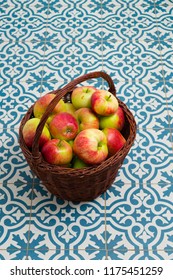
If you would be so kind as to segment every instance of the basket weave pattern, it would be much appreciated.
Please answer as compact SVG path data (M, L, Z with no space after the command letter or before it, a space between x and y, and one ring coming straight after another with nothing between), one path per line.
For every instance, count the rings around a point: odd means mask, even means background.
M33 105L22 119L19 130L19 143L23 153L31 169L35 174L43 183L50 192L58 197L65 200L76 201L91 201L107 190L111 186L115 179L117 173L130 149L133 144L136 134L136 124L132 114L124 103L117 98L119 103L119 106L122 107L125 115L125 124L123 129L121 132L125 138L126 142L123 148L113 156L98 165L81 169L66 168L50 164L44 160L40 151L39 150L39 139L47 119L60 99L64 98L66 102L70 100L71 93L77 85L89 79L102 77L106 80L109 86L109 91L116 96L116 91L112 80L109 75L103 72L93 72L82 76L72 81L61 89L50 92L56 94L56 96L49 105L40 122L37 128L32 148L32 152L25 144L22 133L23 127L27 121L33 116Z

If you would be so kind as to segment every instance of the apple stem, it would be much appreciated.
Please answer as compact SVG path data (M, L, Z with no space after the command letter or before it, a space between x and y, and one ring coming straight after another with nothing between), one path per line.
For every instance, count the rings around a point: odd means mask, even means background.
M108 101L111 97L111 93L106 99Z
M61 147L62 141L63 140L60 140L57 145L59 147Z

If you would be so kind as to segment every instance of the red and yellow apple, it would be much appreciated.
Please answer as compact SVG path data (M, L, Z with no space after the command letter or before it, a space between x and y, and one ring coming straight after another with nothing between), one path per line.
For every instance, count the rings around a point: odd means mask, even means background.
M23 134L23 138L27 146L27 147L31 148L32 146L36 131L37 127L40 122L40 119L36 118L30 118L25 124L22 131ZM51 139L51 136L48 128L47 125L45 125L42 132L39 142L39 147L42 147L44 144L45 143Z
M79 125L79 130L81 131L85 129L92 128L100 129L99 128L99 120L98 118L90 108L81 108L77 110L76 109L75 115Z
M55 97L56 95L52 93L51 94L47 94L39 98L35 103L33 109L34 116L37 118L41 118L44 113L45 113L46 109L50 103ZM51 120L54 115L64 110L65 110L65 104L63 100L61 99L57 104L54 109L50 115L47 120L47 123L50 123Z
M101 90L97 89L92 95L91 100L91 106L93 111L99 115L104 116L110 116L110 115L115 113L119 106L117 98L111 93L110 92L105 90Z
M123 127L125 122L125 118L123 109L119 106L116 112L113 114L109 116L101 116L99 121L99 125L100 129L109 128L115 128L119 130L120 131L121 131Z
M91 97L92 95L96 90L97 89L92 86L82 86L74 89L71 96L72 103L76 109L83 108L91 108Z
M75 154L83 161L87 164L92 164L90 165L98 164L102 162L107 158L108 154L108 150L106 137L104 133L101 130L93 128L89 128L91 129L86 129L80 132L76 137L74 141L73 149Z
M123 147L126 142L126 140L123 136L119 130L112 128L105 128L104 130L103 128L103 133L104 133L107 139L107 143L109 156L111 156L115 154Z
M65 112L62 112L54 116L49 125L49 129L52 136L52 138L56 138L63 140L71 140L75 138L78 132L79 126L78 128L78 123L75 117L69 113Z
M44 158L47 162L51 164L62 165L64 166L69 164L71 162L73 154L72 149L70 145L67 141L58 139L52 139L45 143L43 147L42 148L41 152Z

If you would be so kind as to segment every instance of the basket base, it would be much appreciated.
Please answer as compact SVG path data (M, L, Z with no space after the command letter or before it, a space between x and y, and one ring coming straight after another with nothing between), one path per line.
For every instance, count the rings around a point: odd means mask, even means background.
M116 171L116 174L113 174L112 179L110 175L108 182L107 180L100 182L96 187L96 183L91 183L86 185L86 181L84 187L85 188L81 188L81 183L79 187L77 184L74 185L68 184L65 188L64 181L62 187L58 182L56 187L55 185L50 185L50 182L46 181L42 181L43 184L51 194L55 195L56 197L61 199L64 200L75 202L83 202L92 201L108 190L111 186L115 180L115 178L117 173Z

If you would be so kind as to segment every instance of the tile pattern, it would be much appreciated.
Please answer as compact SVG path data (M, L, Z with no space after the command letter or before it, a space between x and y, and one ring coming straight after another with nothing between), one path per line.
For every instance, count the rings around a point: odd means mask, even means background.
M173 112L173 97L172 93L173 71L173 0L96 0L92 1L48 0L5 0L1 2L0 15L0 150L0 259L148 259L173 259ZM21 119L31 104L48 91L61 87L72 79L85 73L96 70L102 70L110 74L116 86L118 98L125 102L133 113L137 122L138 128L136 141L119 172L115 181L109 190L92 202L84 203L74 203L60 200L50 194L30 170L22 154L18 144L18 130ZM107 87L103 80L88 81L98 87Z

